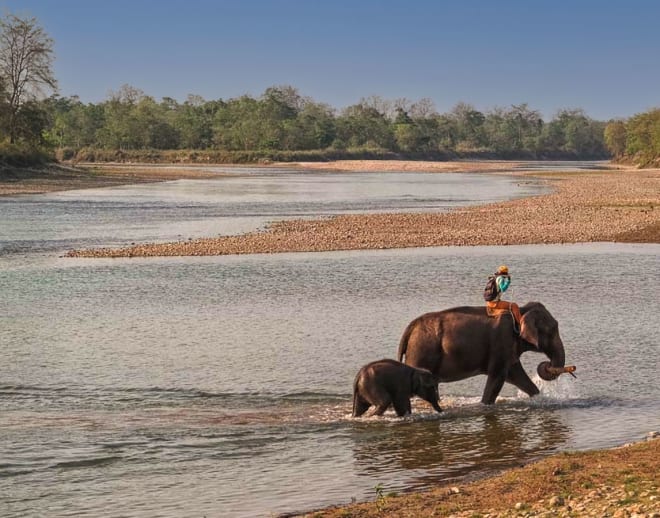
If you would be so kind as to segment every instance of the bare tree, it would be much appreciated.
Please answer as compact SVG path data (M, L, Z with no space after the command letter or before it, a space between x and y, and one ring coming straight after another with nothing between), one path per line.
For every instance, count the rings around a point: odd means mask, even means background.
M423 98L418 101L414 103L410 106L410 111L409 113L412 118L419 119L424 119L429 118L437 114L434 102L429 98Z
M56 90L57 84L53 74L52 67L54 58L53 41L39 24L35 18L23 18L10 14L0 20L0 80L4 83L8 105L8 129L10 142L14 142L17 135L19 111L25 102L34 100L44 96L48 90Z

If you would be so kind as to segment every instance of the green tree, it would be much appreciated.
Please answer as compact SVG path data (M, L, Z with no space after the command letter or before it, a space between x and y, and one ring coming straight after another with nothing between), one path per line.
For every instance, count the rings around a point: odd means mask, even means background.
M484 127L485 117L483 113L475 109L472 105L461 102L456 105L452 110L450 115L454 120L456 125L457 139L456 146L468 150L477 149L483 147L486 143Z
M283 149L294 150L315 150L328 148L335 140L337 132L333 111L329 106L322 104L307 101L294 119L289 120L284 126L284 132Z
M51 122L50 127L47 132L46 138L53 146L61 148L66 145L70 145L71 139L70 133L72 132L71 114L75 100L71 98L61 98L53 96L47 100L48 109L51 115Z
M43 97L46 91L56 90L57 84L52 71L52 65L54 57L52 40L34 18L23 18L10 14L0 20L0 75L6 95L7 107L7 127L10 143L15 142L20 134L25 138L35 139L36 124L44 122L42 115L38 115L33 102Z
M555 116L544 128L540 138L540 150L547 152L555 152L580 157L602 157L607 155L604 139L604 123L589 118L582 109L565 109L559 111Z
M225 104L221 101L212 101L208 102L198 95L189 95L186 100L182 105L176 105L174 109L173 120L173 125L179 135L180 143L180 147L187 149L206 149L212 147L213 141L213 128L214 118L217 112Z
M660 109L654 109L647 112L637 114L628 120L626 125L627 135L627 139L626 154L632 158L638 163L643 166L655 164L660 160Z
M217 111L214 120L214 144L221 149L236 150L258 150L258 144L264 139L263 125L259 118L259 102L252 97L245 95L238 98L228 100L225 105Z
M45 136L51 145L58 148L69 147L76 149L86 146L98 146L96 132L104 125L103 110L99 105L94 104L84 105L77 96L67 97L50 96L44 103L49 114L50 124Z
M44 103L34 100L29 100L22 103L21 107L13 122L14 125L13 130L15 140L28 143L33 146L42 146L48 144L46 137L47 133L47 129L50 124L49 114Z
M144 96L136 104L131 117L133 123L132 128L135 133L133 138L138 148L167 149L174 149L178 148L179 142L179 137L177 132L168 119L168 113L169 107L167 103L163 104L158 104L151 96Z
M295 121L299 111L304 105L304 100L294 87L284 86L286 87L269 87L259 99L257 116L261 124L261 137L257 147L261 149L282 149L286 147L287 133L296 127Z
M604 136L607 147L614 157L622 157L626 151L626 146L627 134L626 125L622 120L610 121L605 128Z
M145 95L142 91L129 85L124 85L116 92L111 92L108 99L102 104L105 122L97 133L98 142L101 147L122 150L137 149L146 145L140 121L136 115L136 106Z
M513 105L508 109L496 108L487 114L484 126L488 145L497 152L536 152L544 123L539 112L531 109L525 103L520 105Z
M548 123L544 125L539 140L539 148L542 152L549 153L556 153L563 152L566 140L565 131L562 121L555 117Z
M392 149L394 143L394 139L390 122L382 112L364 102L355 105L347 107L342 113L337 121L338 133L338 138L352 147L360 147L365 146L386 149Z
M454 151L458 140L458 125L456 119L452 116L448 114L442 114L435 117L435 119L437 130L436 136L438 144L438 149L441 151Z
M429 152L438 150L438 126L436 118L427 115L431 115L430 112L419 110L417 117L413 117L400 107L398 107L393 126L394 137L396 142L396 146L398 150L410 153ZM411 110L415 109L414 105L411 105Z
M598 127L594 127L594 121L587 117L583 110L579 109L575 110L565 110L559 114L564 128L565 140L564 149L577 155L595 155L602 151L604 147L604 128Z

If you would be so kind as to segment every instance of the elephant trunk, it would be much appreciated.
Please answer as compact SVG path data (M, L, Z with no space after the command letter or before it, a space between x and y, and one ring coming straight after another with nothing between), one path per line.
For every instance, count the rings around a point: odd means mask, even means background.
M549 355L551 362L551 366L555 368L563 368L565 364L565 352L562 340L559 336L557 336L553 341L552 353Z
M553 380L563 373L569 373L574 376L573 372L576 370L576 366L565 366L565 353L562 341L558 335L553 341L552 353L547 355L552 360L543 362L538 365L537 372L541 378L547 381Z

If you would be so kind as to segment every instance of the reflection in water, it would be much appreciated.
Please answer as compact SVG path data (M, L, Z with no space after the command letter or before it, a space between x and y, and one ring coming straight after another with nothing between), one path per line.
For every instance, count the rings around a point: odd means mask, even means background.
M356 423L352 437L354 442L353 451L358 473L373 478L401 470L415 475L406 484L416 488L428 487L431 483L474 475L477 465L482 473L511 466L537 457L543 453L556 450L568 439L569 429L563 422L558 409L543 409L488 407L476 405L479 410L451 411L440 419L417 420L401 423L383 422Z

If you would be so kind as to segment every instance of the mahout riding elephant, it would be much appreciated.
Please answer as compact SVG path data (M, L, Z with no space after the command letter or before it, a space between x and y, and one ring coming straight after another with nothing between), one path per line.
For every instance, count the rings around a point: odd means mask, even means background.
M431 404L436 411L441 412L438 402L438 395L437 382L434 377L429 371L412 367L391 359L382 359L365 365L360 369L354 381L353 388L353 416L358 417L364 414L372 404L376 407L372 415L381 415L392 405L398 416L403 416L411 413L410 399L414 395L418 396Z
M457 381L483 373L488 377L482 397L483 404L493 404L501 390L505 381L511 383L530 396L538 394L539 390L524 370L520 362L520 356L526 351L542 352L551 360L539 364L537 372L543 379L550 380L557 378L563 372L572 372L576 367L565 367L565 351L558 329L558 323L540 302L530 302L520 308L522 316L520 336L514 332L513 319L508 312L494 317L488 315L485 307L459 307L423 314L408 324L399 343L398 359L413 367L427 369L441 382Z

